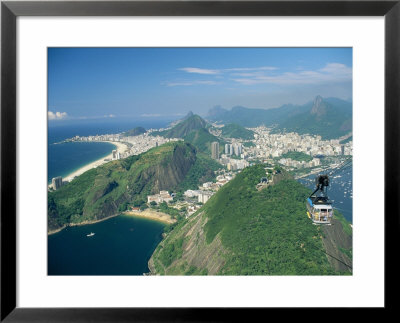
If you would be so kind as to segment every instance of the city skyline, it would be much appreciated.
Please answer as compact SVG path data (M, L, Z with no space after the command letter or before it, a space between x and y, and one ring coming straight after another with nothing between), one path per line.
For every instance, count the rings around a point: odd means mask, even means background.
M324 97L336 97L347 100L352 100L352 48L347 48L48 48L48 118L50 122L65 120L76 122L84 120L108 120L169 117L178 119L189 111L205 116L209 109L217 105L227 109L240 105L249 108L275 108L285 104L303 104L310 101L317 95Z

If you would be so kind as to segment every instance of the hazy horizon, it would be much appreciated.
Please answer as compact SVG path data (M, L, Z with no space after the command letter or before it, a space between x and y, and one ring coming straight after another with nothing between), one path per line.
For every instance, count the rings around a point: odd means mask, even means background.
M114 120L149 120L156 118L176 120L184 116L190 111L205 118L212 107L219 106L228 110L236 106L261 109L277 108L285 104L301 105L311 101L318 95L325 98L334 97L346 100L352 100L352 48L48 48L48 119L53 125L63 121L69 123Z

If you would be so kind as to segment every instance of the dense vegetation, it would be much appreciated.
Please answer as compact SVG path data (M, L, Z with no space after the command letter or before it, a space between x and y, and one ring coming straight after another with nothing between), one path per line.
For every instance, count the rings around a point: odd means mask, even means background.
M258 192L255 187L265 172L262 164L246 169L233 180L221 189L204 207L209 220L205 227L208 242L211 242L220 232L222 242L225 247L231 250L222 274L259 275L310 275L329 274L333 273L326 258L320 236L319 227L313 226L305 215L304 202L310 191L294 180L284 178L278 183Z
M178 188L178 191L183 192L189 189L198 189L199 183L203 183L215 180L215 174L214 172L222 168L222 165L217 162L204 154L198 153L196 161L194 165L192 166L184 180L181 182Z
M312 225L305 212L305 200L311 191L295 181L284 171L274 175L273 184L259 191L255 188L261 178L266 176L265 165L259 164L245 169L232 180L221 188L199 211L188 219L180 222L157 248L152 257L153 270L158 274L179 275L191 274L196 275L204 274L212 270L212 274L229 275L328 275L345 273L333 267L329 261L322 239L327 239L323 227ZM351 236L351 228L338 213L337 218L344 228L334 227L339 233ZM351 256L352 249L339 244L336 249L343 254Z
M157 131L152 133L152 135L158 135L163 136L167 138L183 138L185 142L191 143L194 146L201 152L208 154L212 153L211 152L211 142L220 142L220 151L222 151L225 141L221 140L210 133L207 128L209 126L206 121L199 116L189 113L186 117L170 129L161 132Z
M220 146L220 151L222 151L225 144L225 141L223 141L208 132L208 130L204 128L200 128L202 129L195 130L190 132L189 134L184 137L184 141L188 142L195 146L198 150L209 155L211 154L211 143L214 142L219 142Z
M168 138L183 138L187 135L194 130L198 130L206 127L206 121L199 116L197 115L191 115L191 116L187 118L180 122L170 129L164 131L158 132L159 131L151 133L154 135L159 135Z
M138 156L132 156L122 160L110 162L84 173L59 189L48 193L48 216L49 230L54 230L70 223L79 223L96 220L124 211L129 204L137 206L143 205L147 195L157 193L162 190L176 191L189 173L203 172L207 174L208 170L206 162L196 162L196 150L191 144L180 142L171 142L150 150ZM190 170L196 163L195 170Z
M222 129L222 137L241 139L245 140L249 140L254 139L254 132L234 123L232 123L225 125Z
M313 157L309 155L302 152L291 151L281 155L280 159L281 158L289 158L293 160L302 161L303 161L307 162L312 160L313 158Z

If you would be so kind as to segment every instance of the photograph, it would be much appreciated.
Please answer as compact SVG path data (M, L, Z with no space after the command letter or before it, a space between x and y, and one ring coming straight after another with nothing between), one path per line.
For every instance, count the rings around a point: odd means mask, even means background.
M315 276L353 275L353 47L47 47L47 275L54 276Z

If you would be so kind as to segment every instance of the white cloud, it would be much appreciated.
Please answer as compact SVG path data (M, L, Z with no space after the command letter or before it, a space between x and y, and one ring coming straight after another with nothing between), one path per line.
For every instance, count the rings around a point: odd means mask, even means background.
M269 83L284 85L303 84L339 83L353 80L352 79L352 68L340 63L329 63L322 68L314 71L312 70L304 70L296 72L288 72L280 74L275 73L273 74L262 73L252 74L242 74L236 76L242 76L242 78L234 78L233 80L239 83L246 85Z
M261 66L263 67L245 68L234 68L224 69L224 71L231 72L235 72L258 71L270 71L279 69L277 67L269 66Z
M48 111L48 119L51 120L60 120L64 119L68 116L66 112L55 112L55 113L51 111Z
M214 81L209 80L205 80L201 81L201 80L199 81L191 81L173 82L166 82L163 84L170 87L177 86L186 86L203 85L214 85L219 83Z
M219 70L205 69L191 67L187 67L178 69L184 71L188 73L205 74L209 75L212 74L219 74L220 72Z

